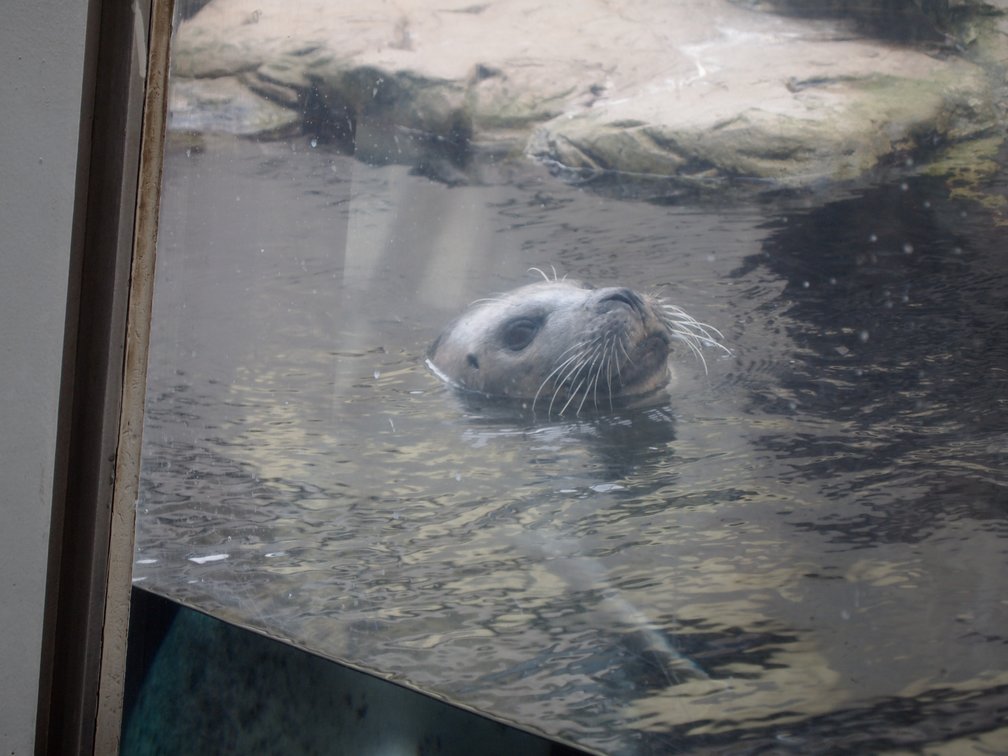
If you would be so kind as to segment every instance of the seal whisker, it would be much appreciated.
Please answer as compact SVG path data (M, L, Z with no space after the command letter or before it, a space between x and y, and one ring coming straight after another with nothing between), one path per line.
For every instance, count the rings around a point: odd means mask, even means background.
M562 387L558 386L554 390L553 394L551 397L550 403L547 410L547 417L553 417L553 405L559 396L561 388ZM560 414L562 417L562 409Z
M723 333L714 326L699 321L677 306L662 302L661 308L670 312L662 315L662 319L667 323L678 325L697 333L712 345L718 346L728 351L719 341L724 339Z
M699 341L709 346L718 347L725 351L729 351L719 342L718 338L723 338L723 336L716 337L701 324L695 322L667 319L664 321L672 328L688 331Z
M543 389L554 375L565 368L570 361L577 359L577 355L574 355L569 358L554 368L542 381L533 397L532 405L533 411L536 402Z
M535 272L540 274L547 283L550 283L560 281L561 279L554 265L550 264L553 275L552 279L543 269L534 266L527 269L527 272ZM565 274L564 278L566 278Z
M582 356L582 351L569 356L553 369L545 378L540 385L533 398L532 405L532 410L534 410L537 399L545 385L558 373L562 371L572 363L578 361ZM580 346L584 346L591 342L582 342L566 350L561 356ZM558 381L554 390L554 399L556 393L563 384L563 380Z
M608 351L607 358L607 384L609 399L610 411L613 411L613 394L612 371L613 364L616 362L615 347L615 338L614 338Z
M680 330L671 326L669 329L669 335L674 338L685 343L692 351L697 352L702 344L695 335L687 331Z
M569 371L562 384L573 384L575 380L579 380L569 391L569 398L559 412L559 416L562 416L571 402L576 398L578 392L586 383L590 375L590 367L592 360L592 355L587 353L582 354L582 359L575 368ZM586 385L585 392L587 398L588 388ZM576 413L580 413L580 404ZM582 375L582 371L584 373L583 377L578 377Z
M589 346L594 342L591 340L584 340L580 341L564 350L557 356L557 360L558 359L569 353L576 349Z
M626 354L625 348L622 343L622 337L620 337L616 339L615 338L612 350L613 356L613 361L616 368L617 379L621 388L624 384L623 383L619 357L616 350L618 345Z
M682 341L687 343L694 352L699 354L700 348L704 346L716 348L728 355L731 355L731 351L722 344L702 334L698 334L687 326L681 323L671 322L665 322L668 329L669 335Z
M622 335L619 341L619 345L622 350L628 364L633 365L633 360L626 348Z
M603 341L602 345L598 345L592 354L588 372L588 384L586 387L584 396L579 406L576 414L579 414L590 392L593 394L593 402L596 409L598 408L597 397L598 380L601 369L595 369L604 353L605 345Z
M698 337L693 333L686 331L670 328L669 331L670 335L686 344L693 353L701 362L704 368L706 374L708 374L708 367L700 347L706 342Z
M602 368L606 363L608 355L607 352L607 347L609 338L607 335L602 343L599 358L600 361L598 369L596 373L593 392L593 402L596 409L598 409L597 393L599 380L601 376Z
M582 378L572 391L566 402L559 412L557 417L562 417L567 408L576 397L578 391L584 383L584 379ZM580 406L575 415L576 416L580 410Z
M729 355L732 352L717 339L723 339L723 335L717 328L698 321L690 316L679 308L672 305L662 304L662 308L675 314L675 318L667 312L662 314L661 318L668 329L670 334L689 344L692 351L703 360L700 350L700 346L708 346L716 348Z
M591 374L590 372L586 377L588 380L585 389L584 393L576 411L574 416L579 416L582 409L589 395L590 395L592 386Z
M593 368L597 347L594 353L587 357L583 365L583 369L584 373L576 389L580 390L583 385L584 392L574 415L578 416L584 404L591 392ZM576 398L576 394L572 394L572 399Z
M573 384L575 380L579 381L570 389L570 396L558 414L561 417L583 386L585 392L575 414L578 415L591 389L591 378L592 366L600 349L599 339L595 338L584 351L581 355L582 359L576 367L568 372L561 384Z
M575 384L578 377L590 361L592 348L596 345L597 340L584 343L585 348L565 361L557 370L566 368L566 372L555 382L555 386L548 413L552 415L552 407L564 386L573 386L570 390L571 398L575 395L583 380ZM567 405L558 413L562 415Z
M535 266L528 268L527 272L536 272L540 274L546 282L550 282L551 280L545 272L541 269ZM555 275L555 269L554 272Z
M708 366L700 348L694 344L692 338L683 338L682 340L686 343L694 354L698 357L702 364L705 372L705 375L708 374Z
M555 387L553 395L547 412L548 416L552 415L552 411L554 402L559 396L562 389L565 385L570 385L579 373L584 363L582 358L572 369L568 371ZM562 416L564 411L571 400L580 384L576 384L569 392L569 396L567 402L560 410L557 416Z
M593 392L593 405L596 410L599 410L598 393L598 389L603 377L603 371L607 366L608 353L604 344L602 350L597 360L594 377ZM607 392L609 396L611 402L611 392Z
M679 322L687 323L698 328L708 334L712 332L719 338L723 338L723 334L715 327L700 321L674 305L664 304L661 309L668 311L663 315Z

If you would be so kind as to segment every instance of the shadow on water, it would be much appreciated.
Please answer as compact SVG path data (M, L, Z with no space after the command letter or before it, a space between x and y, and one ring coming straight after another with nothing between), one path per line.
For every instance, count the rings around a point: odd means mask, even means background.
M952 688L936 689L914 697L889 697L814 717L804 718L791 711L781 711L762 723L753 723L744 730L728 730L713 734L695 735L695 730L718 722L697 722L668 731L658 740L676 752L701 753L712 751L730 753L805 753L830 754L875 753L893 750L923 749L953 739L961 739L978 747L981 752L998 752L1002 743L998 740L985 741L983 737L994 729L993 723L1008 714L1008 686L1001 685L978 691L963 691Z
M827 18L841 20L849 26L852 32L904 44L948 44L954 42L954 38L963 33L973 19L991 13L992 9L984 2L971 2L951 3L946 0L768 0L761 2L737 0L743 4L767 7L781 13L807 18Z
M934 533L936 521L967 516L1003 530L1006 504L1005 480L1008 377L1008 310L1003 302L1008 286L1008 263L1000 250L1000 228L978 224L976 212L949 206L941 181L918 179L868 190L858 196L770 223L774 229L761 254L747 261L737 275L765 266L786 281L787 314L801 325L790 332L801 356L780 381L789 397L752 395L753 406L763 411L818 417L838 430L833 434L769 434L755 441L775 454L803 461L801 471L810 479L847 476L846 496L869 493L888 480L913 481L913 492L876 510L805 525L827 534L832 542L868 545L889 541L916 541Z

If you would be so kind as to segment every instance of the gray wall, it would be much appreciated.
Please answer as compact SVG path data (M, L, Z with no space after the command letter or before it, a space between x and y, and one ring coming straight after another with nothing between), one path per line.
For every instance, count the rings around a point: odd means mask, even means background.
M0 742L3 754L31 754L33 746L56 436L57 408L60 381L81 110L87 9L87 0L9 0L3 4L3 22L0 26L0 205L0 510L0 663L4 684L0 690Z

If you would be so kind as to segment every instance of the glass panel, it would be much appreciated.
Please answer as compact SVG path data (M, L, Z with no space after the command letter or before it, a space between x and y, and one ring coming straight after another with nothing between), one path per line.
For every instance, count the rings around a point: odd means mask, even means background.
M439 754L463 756L476 752L490 756L571 756L581 752L473 714L278 641L135 589L131 610L140 630L131 632L131 667L126 680L142 681L142 687L127 686L127 700L133 703L126 719L120 752L124 755L258 753L310 754Z
M136 585L209 613L589 750L636 754L726 747L875 750L973 738L991 747L1008 737L1000 718L1008 683L1007 364L1004 237L1005 172L992 72L1007 58L993 33L1003 21L977 4L948 15L906 3L913 39L892 41L895 16L834 19L830 2L812 19L739 3L591 5L407 3L401 7L215 0L179 25L164 179L138 521ZM452 330L426 365L430 345L470 303L488 299L463 332ZM968 40L980 40L966 53L933 40ZM538 281L540 286L502 301L501 293Z

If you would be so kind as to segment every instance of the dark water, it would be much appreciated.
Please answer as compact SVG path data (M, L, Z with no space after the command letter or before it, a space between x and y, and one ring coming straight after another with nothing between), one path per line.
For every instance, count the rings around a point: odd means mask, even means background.
M933 745L995 753L1008 747L1008 308L1008 259L997 213L950 195L940 181L913 176L838 197L759 197L730 205L664 205L608 199L531 171L482 187L445 187L394 166L372 168L304 142L286 144L210 141L202 151L171 150L167 158L154 314L135 578L145 588L547 734L610 753L872 751ZM707 350L708 371L685 350L675 356L676 380L663 407L546 422L462 404L423 367L424 350L445 323L469 302L533 280L533 264L589 281L654 290L724 332L731 357Z

